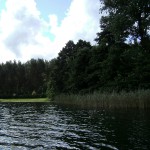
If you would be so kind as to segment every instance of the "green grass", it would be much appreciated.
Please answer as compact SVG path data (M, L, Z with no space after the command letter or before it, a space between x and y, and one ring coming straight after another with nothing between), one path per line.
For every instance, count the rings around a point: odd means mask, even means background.
M106 93L96 92L92 93L94 94L76 95L62 95L64 94L55 97L54 102L54 103L59 104L67 105L71 105L84 108L96 108L94 109L101 108L145 108L150 108L150 90L137 90L139 91L129 92L125 92L123 91L119 93L114 92L110 93L104 92Z
M0 102L48 102L50 101L46 98L30 98L32 99L28 98L24 98L26 99L0 99Z

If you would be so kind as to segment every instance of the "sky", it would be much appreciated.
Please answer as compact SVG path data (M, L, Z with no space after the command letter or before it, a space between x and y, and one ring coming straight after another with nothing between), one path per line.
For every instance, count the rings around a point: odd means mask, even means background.
M69 40L73 40L75 43L80 39L82 39L90 42L94 45L95 44L94 40L96 36L96 33L100 31L99 25L99 21L100 17L99 12L100 5L99 0L0 0L0 62L4 62L12 60L19 60L25 62L33 58L37 59L38 58L49 60L56 58L61 49L64 47Z

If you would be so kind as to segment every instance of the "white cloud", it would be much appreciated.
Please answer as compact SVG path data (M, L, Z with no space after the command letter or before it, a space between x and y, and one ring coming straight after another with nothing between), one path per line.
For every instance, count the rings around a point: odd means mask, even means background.
M50 59L56 57L58 53L66 43L70 40L77 42L79 38L93 42L94 37L95 39L96 34L99 30L99 0L73 0L69 8L66 12L66 15L58 26L58 19L57 14L49 14L49 21L47 22L42 19L41 15L36 6L35 0L6 0L6 9L1 12L0 17L0 62L8 60L12 60L16 59L17 60L26 61L32 58L36 58L38 57L46 59ZM53 34L55 40L51 40L45 33L49 35Z
M87 40L93 42L94 37L95 39L96 34L99 30L99 0L80 0L80 3L79 0L73 0L69 9L68 10L67 14L66 12L66 17L62 20L61 25L56 27L57 26L52 26L52 31L56 38L56 41L59 42L61 41L63 43L69 40L73 40L76 41L81 38L82 39ZM54 21L56 21L55 19Z

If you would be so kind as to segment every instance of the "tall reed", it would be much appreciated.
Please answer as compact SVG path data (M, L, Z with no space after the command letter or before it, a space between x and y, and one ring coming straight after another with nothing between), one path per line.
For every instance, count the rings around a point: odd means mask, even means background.
M95 92L91 94L80 95L74 94L67 94L69 95L62 94L54 97L54 103L66 105L70 105L82 107L87 108L145 108L150 108L150 90L139 90L137 91L131 92L127 92L123 91L119 93L114 92L110 93L106 92Z

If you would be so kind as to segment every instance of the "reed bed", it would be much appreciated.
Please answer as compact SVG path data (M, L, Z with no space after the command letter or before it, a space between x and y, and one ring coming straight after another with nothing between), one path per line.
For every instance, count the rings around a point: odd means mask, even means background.
M123 91L119 93L114 92L110 93L104 92L95 92L91 94L80 95L72 94L67 94L69 95L62 94L54 97L54 103L59 104L67 105L71 105L80 107L85 108L96 108L94 109L101 108L138 108L143 109L150 108L150 90L139 90L137 91L131 92L127 92Z

